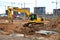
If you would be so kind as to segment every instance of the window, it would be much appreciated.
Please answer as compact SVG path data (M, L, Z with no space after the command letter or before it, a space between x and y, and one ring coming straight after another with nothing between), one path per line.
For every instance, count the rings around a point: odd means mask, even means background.
M30 20L34 20L38 18L37 17L36 14L31 14L30 16Z

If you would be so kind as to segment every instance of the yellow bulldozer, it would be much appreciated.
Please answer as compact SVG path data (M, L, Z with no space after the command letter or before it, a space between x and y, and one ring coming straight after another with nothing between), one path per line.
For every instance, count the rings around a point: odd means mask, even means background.
M10 8L10 6L8 6L8 18L12 20L13 19L12 12L12 11L21 12L25 13L27 16L29 20L27 24L26 22L23 26L25 27L29 26L28 27L33 25L37 25L37 24L41 26L45 25L44 24L45 19L43 18L38 18L36 14L31 14L30 11L26 10L27 9L17 8Z

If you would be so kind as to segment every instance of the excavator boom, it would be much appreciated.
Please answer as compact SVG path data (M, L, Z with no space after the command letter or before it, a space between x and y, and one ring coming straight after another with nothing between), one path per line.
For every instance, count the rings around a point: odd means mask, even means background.
M12 11L21 12L25 13L29 18L30 14L30 11L26 10L27 9L17 8L10 8L8 5L8 17L12 19L13 18L12 15Z

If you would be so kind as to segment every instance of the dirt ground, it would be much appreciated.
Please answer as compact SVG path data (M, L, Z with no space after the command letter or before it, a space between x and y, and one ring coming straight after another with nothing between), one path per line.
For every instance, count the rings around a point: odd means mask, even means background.
M60 16L55 22L55 19L49 19L46 21L51 21L46 25L44 25L46 26L42 28L39 30L43 29L41 30L49 30L58 32L58 34L54 35L48 35L36 34L34 33L33 35L29 35L27 36L26 34L26 37L22 36L24 37L18 36L15 35L17 34L13 34L11 37L10 34L14 33L18 32L16 33L21 33L23 31L21 29L23 24L27 22L27 20L14 20L13 23L9 24L7 20L7 23L6 24L4 23L0 23L0 40L60 40ZM27 31L29 30L28 28ZM1 19L2 21L2 18ZM5 21L5 20L4 19L4 21ZM2 28L2 29L1 30L1 28ZM1 31L2 30L4 31ZM2 35L1 36L1 34L2 34ZM5 35L6 34L8 35Z
M20 35L15 34L11 34L9 35L0 35L0 40L60 40L60 39L58 35L60 34L55 35L45 36L45 37L41 35L40 37L36 36L26 35L25 37Z

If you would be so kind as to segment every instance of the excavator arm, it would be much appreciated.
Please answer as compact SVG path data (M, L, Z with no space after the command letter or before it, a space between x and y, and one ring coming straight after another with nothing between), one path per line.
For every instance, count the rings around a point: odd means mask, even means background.
M27 9L17 8L10 8L8 5L8 17L12 19L12 11L21 12L25 13L29 18L30 15L30 11L26 10Z
M20 8L22 9L18 8L13 8L12 10L17 12L21 12L25 13L29 18L30 14L30 11L29 11L25 9L24 9Z

